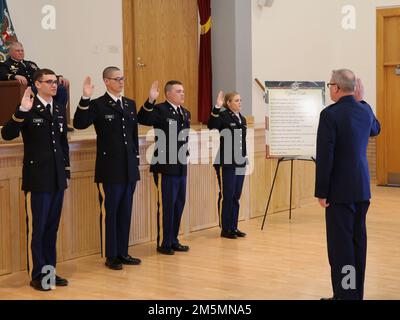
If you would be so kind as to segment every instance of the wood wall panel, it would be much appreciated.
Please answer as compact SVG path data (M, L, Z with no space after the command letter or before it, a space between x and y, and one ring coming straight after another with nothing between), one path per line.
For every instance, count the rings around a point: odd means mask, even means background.
M156 214L151 211L151 194L147 191L151 189L151 185L154 184L152 176L149 172L148 168L143 167L140 171L141 180L136 184L133 203L130 235L129 244L132 245L145 242L151 241L151 217Z
M0 275L8 274L12 272L12 263L11 226L11 221L10 214L11 216L10 205L10 194L9 181L1 180L0 183Z
M219 224L217 204L218 196L217 197L218 189L218 184L215 171L211 163L209 164L199 164L190 166L190 177L188 181L188 188L191 195L191 200L189 204L190 210L190 231L195 231L216 226Z
M98 197L98 190L94 180L94 176L93 172L78 172L72 173L70 183L64 197L64 202L59 231L58 240L61 245L59 260L69 260L84 255L96 254L100 252L100 209Z

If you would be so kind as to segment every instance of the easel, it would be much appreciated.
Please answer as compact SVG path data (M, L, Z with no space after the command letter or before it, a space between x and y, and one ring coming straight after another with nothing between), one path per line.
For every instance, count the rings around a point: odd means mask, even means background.
M279 167L282 162L291 161L290 189L290 193L289 214L289 221L292 217L292 196L293 190L292 192L293 186L293 163L295 160L308 161L313 161L315 164L315 160L312 156L310 159L293 156L290 157L282 157L278 158L278 161L273 180L269 195L265 212L262 225L261 230L263 230L266 218L267 213L269 208L270 202L274 188L277 175ZM266 89L260 81L256 77L254 80L263 92L264 99L267 99L266 93ZM313 82L310 87L320 86L322 88L323 98L325 94L324 87L325 89L325 83L319 82L321 83ZM298 84L299 83L295 82L296 86L298 89ZM283 210L286 211L288 210Z
M277 166L275 171L271 189L269 195L267 204L264 216L262 225L261 230L263 230L266 218L266 217L269 207L270 202L274 188L277 175L279 167L282 162L289 161L291 162L291 166L290 185L290 194L289 215L289 220L291 220L292 216L292 202L293 174L293 162L296 160L307 161L311 161L315 162L315 158L308 159L304 159L290 158L282 157L278 159L278 161ZM283 210L286 211L288 210Z

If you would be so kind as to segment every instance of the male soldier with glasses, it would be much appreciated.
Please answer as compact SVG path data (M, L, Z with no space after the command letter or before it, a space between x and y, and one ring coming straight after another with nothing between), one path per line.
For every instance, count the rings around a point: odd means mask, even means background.
M95 181L98 187L101 212L100 222L101 230L101 247L102 255L106 257L106 266L114 270L123 270L123 264L130 265L137 265L141 263L140 259L131 257L128 253L129 234L130 230L133 196L137 182L140 178L139 171L139 155L138 126L135 101L122 96L124 85L124 78L121 70L116 67L107 67L103 72L103 78L107 91L104 95L91 101L94 89L91 78L87 77L84 82L83 89L83 95L74 117L74 127L78 129L85 129L94 124L97 135L97 150L95 174Z
M32 95L32 91L30 87L26 89L20 105L10 120L2 129L1 133L4 140L11 140L18 137L21 131L24 144L24 155L22 179L22 188L25 192L27 223L27 251L28 271L32 279L30 284L35 290L48 291L53 288L47 282L46 267L56 268L56 248L57 232L59 225L64 195L64 191L67 187L67 178L70 178L69 155L69 148L67 138L66 110L64 106L56 102L53 98L56 94L58 82L55 73L48 69L40 69L33 75L33 82L39 92L34 99ZM54 268L54 273L50 275L53 279L52 285L60 286L68 286L68 281L56 275Z

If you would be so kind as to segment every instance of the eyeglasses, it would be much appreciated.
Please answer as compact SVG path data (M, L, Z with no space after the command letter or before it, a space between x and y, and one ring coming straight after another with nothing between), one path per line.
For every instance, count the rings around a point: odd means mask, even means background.
M38 80L38 82L43 83L45 83L51 86L52 85L57 85L59 84L58 80L48 80L44 81L42 80Z
M117 81L115 82L120 82L125 80L125 77L118 77L114 78L108 78L106 79Z
M327 83L327 87L329 88L334 85L339 86L335 83ZM338 86L338 88L339 88L339 87Z

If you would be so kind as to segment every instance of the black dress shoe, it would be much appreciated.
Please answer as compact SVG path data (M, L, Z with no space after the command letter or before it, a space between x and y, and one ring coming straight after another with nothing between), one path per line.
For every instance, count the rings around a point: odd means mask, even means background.
M141 260L137 258L134 258L129 255L125 256L118 256L118 260L123 264L132 265L137 265L141 264Z
M236 235L238 237L246 237L246 233L242 232L238 229L234 231L233 231Z
M43 288L42 283L42 279L38 279L34 280L31 280L30 282L30 286L39 291L49 291L51 290L50 286L49 288Z
M56 277L55 282L56 286L68 286L68 280L60 277L56 275Z
M234 231L230 230L222 230L221 233L221 237L232 239L236 239L237 237L236 233Z
M179 243L176 245L172 246L172 249L175 251L181 252L185 252L189 251L189 246L183 245Z
M157 251L162 254L169 255L174 255L175 252L174 251L172 248L158 247L157 246Z
M113 270L119 270L123 269L123 265L122 264L118 258L107 258L105 264L107 267Z

